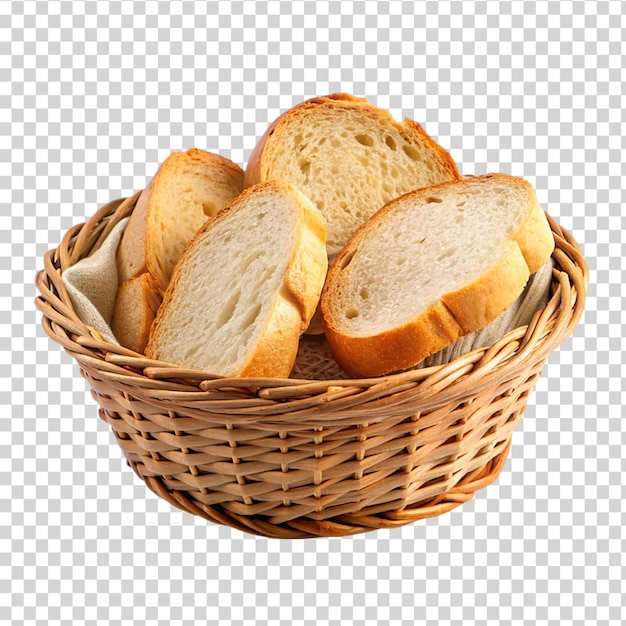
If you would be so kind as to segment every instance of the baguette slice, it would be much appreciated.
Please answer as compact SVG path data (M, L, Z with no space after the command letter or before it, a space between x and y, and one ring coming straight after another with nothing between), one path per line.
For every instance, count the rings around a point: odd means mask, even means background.
M282 181L274 181L249 188L204 225L180 258L152 328L146 356L220 376L287 377L296 359L300 335L306 328L316 308L327 271L327 260L325 248L326 225L322 214L296 188Z
M146 272L123 283L118 289L113 316L111 324L111 329L120 344L139 353L143 353L149 337L150 329L162 300L162 295L150 274Z
M163 292L167 287L174 265L185 247L205 221L238 195L243 188L243 170L231 161L219 155L193 148L184 152L173 152L163 163L138 200L117 252L118 271L121 284L148 271Z
M365 99L339 93L306 101L285 112L271 124L251 154L245 174L245 186L273 179L281 179L294 183L320 210L328 221L327 252L331 259L338 253L358 227L390 200L410 190L461 177L451 156L425 132L420 125L408 118L401 125L386 111L374 107Z
M385 206L354 235L331 267L321 299L321 308L326 334L335 360L352 376L376 376L409 368L466 334L484 327L515 301L529 278L551 256L554 240L546 218L529 183L521 179L502 174L491 174L414 191L396 199Z

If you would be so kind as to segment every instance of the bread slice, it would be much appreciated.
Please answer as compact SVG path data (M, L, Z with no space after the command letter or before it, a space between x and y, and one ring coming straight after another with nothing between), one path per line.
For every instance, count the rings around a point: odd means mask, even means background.
M121 345L139 353L143 352L148 341L150 329L162 300L162 294L151 275L146 272L125 282L118 288L111 326L111 330Z
M429 136L420 125L408 118L400 125L388 112L374 107L365 99L339 93L306 101L284 113L269 127L251 154L245 174L245 186L273 179L282 179L293 183L320 209L327 221L327 251L331 259L338 253L358 227L390 200L413 189L460 178L456 165L448 153Z
M117 266L120 285L117 295L112 330L119 342L124 346L141 353L147 343L150 326L169 282L174 265L185 247L205 221L240 193L243 188L243 170L231 161L219 155L193 148L184 152L173 152L163 163L150 183L139 197L117 251Z
M334 358L352 376L375 376L409 368L468 333L484 327L509 306L521 293L529 277L549 258L554 247L554 240L546 218L529 183L521 179L503 174L492 174L413 191L390 202L356 232L331 267L321 299L321 309L326 333Z
M327 259L325 247L326 226L322 214L295 187L281 180L252 186L205 224L180 258L152 329L146 353L149 357L222 376L285 377L289 375L296 357L300 335L306 328L316 308L327 271Z
M174 265L185 247L205 221L238 195L243 189L243 170L231 161L219 155L193 148L184 152L173 152L163 163L152 180L138 200L117 252L118 270L121 284L148 271L163 292L167 287Z

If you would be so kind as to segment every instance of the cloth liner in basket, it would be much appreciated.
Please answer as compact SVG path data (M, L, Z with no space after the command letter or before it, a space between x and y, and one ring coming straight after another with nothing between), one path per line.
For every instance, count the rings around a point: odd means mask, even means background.
M371 379L325 379L323 358L317 372L309 366L307 379L224 379L154 361L120 346L81 321L60 274L98 250L118 224L132 213L139 194L106 204L85 224L76 225L67 232L58 248L48 252L36 280L40 295L36 301L45 331L77 361L82 375L89 381L101 418L109 424L130 465L152 491L176 507L214 522L268 537L291 538L339 536L402 525L449 511L472 498L475 492L495 480L506 460L513 433L549 354L571 335L582 314L589 279L587 266L575 240L548 215L555 240L550 301L526 324L512 330L495 344L469 352L447 363Z

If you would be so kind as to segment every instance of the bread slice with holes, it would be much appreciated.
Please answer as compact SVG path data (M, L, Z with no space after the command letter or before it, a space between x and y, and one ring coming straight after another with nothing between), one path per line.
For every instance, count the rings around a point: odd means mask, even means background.
M180 258L152 328L146 353L148 357L221 376L288 377L295 361L301 333L305 330L316 308L327 271L325 219L312 203L292 185L280 180L250 187L203 226Z
M406 192L440 182L460 179L458 169L450 155L427 134L420 125L407 118L401 125L387 112L371 105L367 99L340 93L308 100L287 111L271 124L252 152L245 174L245 186L273 179L281 179L294 183L320 210L328 221L327 251L331 260L340 251L356 229L387 202Z
M183 250L206 220L238 195L243 189L243 170L233 162L219 155L193 148L183 152L174 152L166 159L139 198L126 228L117 253L118 271L121 284L146 272L150 274L161 290L166 290L175 264Z
M360 228L347 244L330 269L321 300L321 310L326 333L332 353L339 364L352 376L377 376L409 368L468 333L483 328L515 301L531 275L548 260L555 245L549 225L530 184L524 180L503 174L492 174L437 185L408 193L390 202Z

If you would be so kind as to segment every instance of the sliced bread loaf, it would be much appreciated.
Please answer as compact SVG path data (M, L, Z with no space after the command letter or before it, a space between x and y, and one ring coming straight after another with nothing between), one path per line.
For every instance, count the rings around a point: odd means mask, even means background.
M327 271L327 259L325 247L326 225L322 215L305 196L289 183L275 181L254 186L248 189L204 225L180 258L152 328L146 353L149 357L222 376L285 377L289 375L296 357L300 335L306 328L316 308Z
M326 334L333 354L340 365L354 376L376 376L412 367L426 357L450 344L463 335L486 326L518 297L529 277L549 258L554 246L554 240L546 218L529 183L521 179L502 174L493 174L434 186L411 192L390 202L356 232L331 267L321 299L321 308Z
M174 265L185 247L205 221L239 194L243 188L243 170L231 161L219 155L193 148L184 152L173 152L163 163L150 183L139 198L119 246L117 256L120 284L146 272L150 273L161 290L165 290L169 282Z
M306 101L285 112L268 128L251 155L245 174L245 186L273 179L283 179L296 185L320 210L328 221L327 250L331 259L338 253L358 227L387 202L408 191L436 183L460 178L456 165L448 153L440 146L415 122L407 118L401 125L387 112L373 106L365 99L339 93Z

